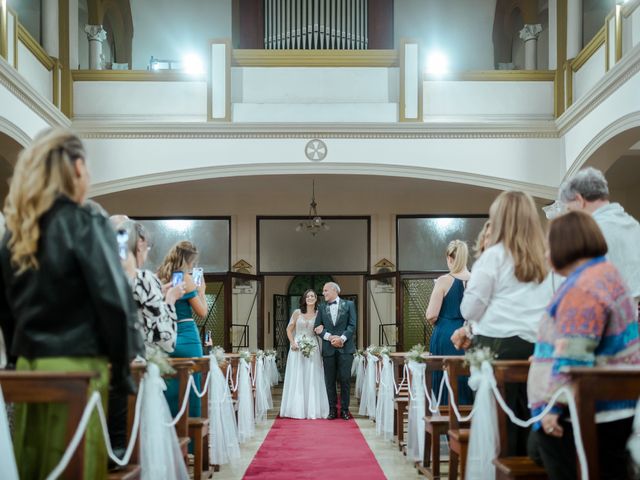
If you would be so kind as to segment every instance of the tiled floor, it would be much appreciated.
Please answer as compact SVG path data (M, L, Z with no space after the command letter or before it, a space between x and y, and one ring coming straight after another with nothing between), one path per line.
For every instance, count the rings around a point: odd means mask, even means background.
M357 423L364 437L388 479L413 479L422 478L414 467L398 449L396 444L385 440L376 434L375 423L367 418L355 418ZM280 385L273 390L274 409L270 413L266 423L256 427L256 434L251 441L241 446L241 458L233 464L221 466L220 471L215 473L214 479L237 480L241 479L267 434L279 410L282 386ZM358 410L357 400L352 397L351 408L352 413ZM335 421L344 421L339 419Z

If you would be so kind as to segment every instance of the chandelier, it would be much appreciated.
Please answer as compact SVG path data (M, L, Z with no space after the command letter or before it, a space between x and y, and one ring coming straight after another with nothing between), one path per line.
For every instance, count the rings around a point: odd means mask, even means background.
M296 230L298 232L305 231L314 236L321 230L329 230L329 227L323 219L319 215L317 212L317 204L315 200L315 179L312 185L312 197L309 209L308 218L297 225Z

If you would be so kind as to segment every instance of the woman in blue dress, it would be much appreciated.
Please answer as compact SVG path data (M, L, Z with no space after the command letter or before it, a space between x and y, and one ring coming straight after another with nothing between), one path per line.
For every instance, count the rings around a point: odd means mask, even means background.
M177 336L175 350L169 355L174 358L197 357L203 357L203 350L201 340L193 316L194 311L199 317L205 317L207 313L207 305L205 295L206 286L203 277L199 281L199 285L195 284L191 273L199 255L196 246L188 241L181 241L172 247L159 268L157 273L158 277L165 286L169 286L174 272L182 272L185 289L186 293L174 303L177 317ZM175 418L179 410L178 400L179 396L177 379L168 380L165 394L172 414ZM191 389L189 401L189 417L201 417L201 401ZM194 378L196 385L200 385L199 373Z
M470 277L470 273L467 267L468 249L466 243L460 240L454 240L449 243L446 252L446 257L449 273L438 278L435 283L426 313L426 320L435 325L431 337L429 350L432 355L463 355L465 351L456 349L451 341L451 337L455 330L461 327L464 322L460 309L466 283ZM466 377L459 377L459 404L473 404L472 392L468 386ZM433 372L432 376L433 380L432 389L437 397L442 379L442 372ZM448 405L448 393L445 385L442 398L442 405Z

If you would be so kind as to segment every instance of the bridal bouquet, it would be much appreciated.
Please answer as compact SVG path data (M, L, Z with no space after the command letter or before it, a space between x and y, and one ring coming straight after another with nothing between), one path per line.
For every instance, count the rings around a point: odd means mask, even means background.
M296 340L296 341L302 354L308 359L311 355L318 347L317 341L315 339L303 336Z

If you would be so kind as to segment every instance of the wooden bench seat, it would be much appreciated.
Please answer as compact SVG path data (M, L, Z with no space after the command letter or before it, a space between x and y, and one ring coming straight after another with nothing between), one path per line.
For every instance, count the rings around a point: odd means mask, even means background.
M493 463L496 468L496 479L506 480L511 479L541 480L548 478L544 469L536 464L533 460L526 456L515 456L507 457L508 435L508 430L507 426L509 421L506 414L496 402L500 441L500 449L499 458L495 459ZM493 366L497 387L503 397L506 398L506 384L526 383L530 365L528 360L502 360L494 362Z
M506 480L510 479L529 480L535 480L546 479L548 477L543 467L537 465L533 460L528 457L505 457L496 459L492 462L496 467L496 480Z
M108 472L107 479L110 480L138 480L141 476L141 469L140 465L129 464L129 465Z

